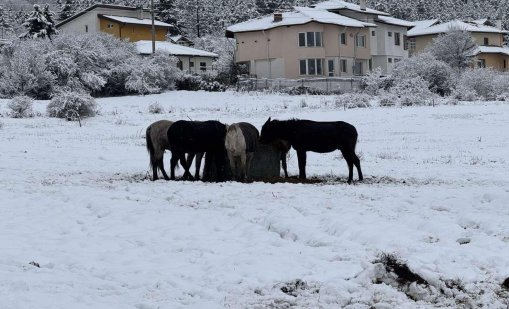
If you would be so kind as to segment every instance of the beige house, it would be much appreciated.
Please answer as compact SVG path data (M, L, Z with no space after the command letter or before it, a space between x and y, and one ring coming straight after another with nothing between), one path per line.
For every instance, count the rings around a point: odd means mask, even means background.
M235 59L236 63L247 64L250 75L262 78L287 78L294 79L306 77L345 76L362 75L369 69L370 51L370 29L376 25L322 10L300 7L296 7L293 12L276 13L272 16L268 16L234 25L227 28L227 36L235 39L237 45Z
M412 28L408 33L409 40L408 41L410 53L415 54L423 51L432 43L434 38L449 31L457 29L464 30L470 32L474 40L479 46L476 52L477 64L478 67L489 67L501 71L509 71L509 48L504 47L504 35L509 32L501 29L500 24L497 28L486 19L468 22L457 20L444 23L440 23L435 20L418 22L416 27Z

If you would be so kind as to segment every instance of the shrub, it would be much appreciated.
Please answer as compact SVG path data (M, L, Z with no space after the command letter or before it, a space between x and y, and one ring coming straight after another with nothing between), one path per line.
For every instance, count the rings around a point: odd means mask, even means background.
M429 84L421 77L414 77L412 78L399 80L395 81L395 84L390 90L391 93L398 97L398 100L401 105L423 105L428 104L433 94L429 89Z
M475 69L469 69L464 71L460 77L458 81L457 88L457 95L464 97L462 98L458 98L466 100L465 95L460 93L464 92L468 93L468 96L472 96L472 94L475 94L476 98L490 99L494 99L496 97L495 88L495 80L497 77L497 73L491 69L481 68Z
M162 114L164 111L163 107L157 102L154 102L150 104L148 108L149 112L149 113L156 114Z
M33 109L33 101L30 97L24 96L17 96L12 99L8 104L8 108L10 109L10 116L14 118L25 118L32 117L34 116Z
M371 95L377 95L379 91L384 85L385 77L382 77L382 69L379 67L362 77L360 87L367 93Z
M97 107L94 99L88 93L67 90L63 90L54 95L47 107L47 112L50 117L64 118L68 120L78 120L84 117L91 117L95 116Z
M326 94L326 92L318 88L302 86L297 86L295 87L291 87L282 89L281 92L284 93L291 95L322 95Z
M200 90L200 86L202 81L201 77L197 75L192 75L186 74L182 76L177 80L175 85L177 90L182 90L195 91Z
M341 108L366 108L371 106L372 97L370 95L363 93L346 93L340 95L336 97L335 103L336 107Z
M384 91L379 94L379 102L380 106L385 107L391 106L395 106L399 103L399 99L397 95L388 91Z

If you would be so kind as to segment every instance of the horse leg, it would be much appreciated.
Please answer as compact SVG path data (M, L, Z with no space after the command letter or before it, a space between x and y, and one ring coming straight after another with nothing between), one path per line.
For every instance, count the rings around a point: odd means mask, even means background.
M297 153L299 169L299 178L304 179L306 179L306 174L305 170L306 162L306 151L300 150L298 150Z
M187 166L190 168L194 159L196 154L194 153L189 153L187 156Z
M254 156L254 154L252 151L251 153L247 153L246 170L245 168L246 179L250 179L251 174L250 176L251 163Z
M246 178L247 174L247 170L246 172L247 166L247 156L246 152L243 151L241 155L240 156L240 181L244 182Z
M233 152L228 150L227 153L229 161L229 163L234 180L238 180L236 169L236 164L235 159L236 159Z
M200 174L201 162L204 155L203 151L202 153L196 153L195 168L195 179L198 180L200 179Z
M348 153L342 150L341 151L343 156L347 163L349 174L347 183L350 184L352 183L353 177L353 170L354 160L351 153Z
M363 179L363 175L361 170L360 161L357 155L354 152L353 157L353 162L357 170L359 181L362 181Z
M159 158L159 168L161 171L165 180L170 180L170 179L167 174L164 167L164 161L162 157L160 160Z
M189 167L186 161L185 154L186 153L182 153L180 157L180 162L182 166L183 166L185 171L183 177L185 179L186 179L195 180L189 171Z
M171 180L175 180L175 168L178 162L179 158L179 154L175 152L172 152L172 156L170 162L170 167L171 171L170 172L171 176L170 178Z
M287 153L282 152L281 155L282 167L284 171L285 177L285 178L289 178L287 170Z

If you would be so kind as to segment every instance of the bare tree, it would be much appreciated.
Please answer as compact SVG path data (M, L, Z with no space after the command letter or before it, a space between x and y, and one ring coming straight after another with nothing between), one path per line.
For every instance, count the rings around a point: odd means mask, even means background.
M468 31L457 29L451 29L450 31L435 38L429 48L429 52L434 55L437 59L445 62L455 69L462 70L470 66L475 56L475 52L478 47L471 35Z

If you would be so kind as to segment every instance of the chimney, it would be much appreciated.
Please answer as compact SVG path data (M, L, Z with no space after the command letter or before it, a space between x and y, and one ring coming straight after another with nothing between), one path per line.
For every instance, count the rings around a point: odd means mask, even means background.
M366 0L360 0L360 9L364 11L366 11Z
M502 20L496 20L495 22L496 28L501 29L499 30L503 30Z
M274 17L273 22L281 22L283 19L283 13L281 12L274 12Z

